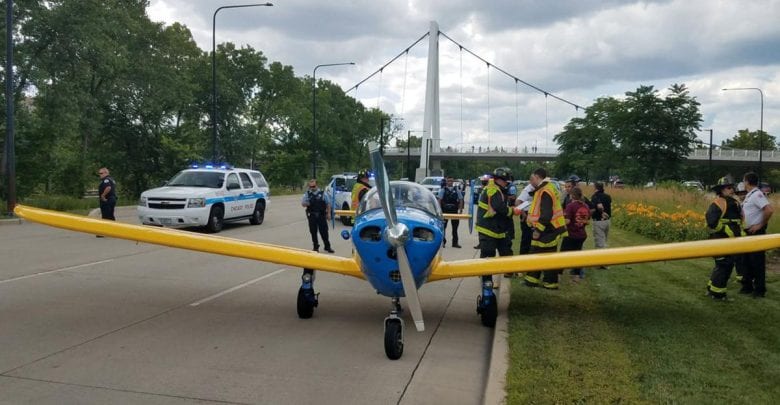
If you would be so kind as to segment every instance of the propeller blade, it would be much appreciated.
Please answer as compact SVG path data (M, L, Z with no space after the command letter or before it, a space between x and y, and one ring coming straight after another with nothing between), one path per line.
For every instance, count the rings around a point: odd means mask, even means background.
M397 218L394 203L390 191L390 183L378 143L370 142L369 147L370 155L376 183L377 190L384 214L390 228L394 228L397 223Z
M397 248L397 255L402 282L410 311L417 331L420 332L424 331L424 324L422 312L416 285L414 281L412 272L405 247L401 246Z

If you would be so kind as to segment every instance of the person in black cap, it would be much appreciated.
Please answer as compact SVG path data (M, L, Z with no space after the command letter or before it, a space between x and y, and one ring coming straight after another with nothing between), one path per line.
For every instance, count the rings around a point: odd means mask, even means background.
M306 213L314 251L319 251L318 230L324 244L325 252L334 253L329 240L327 221L331 209L329 199L323 190L317 188L317 179L311 179L308 184L309 188L303 195L301 205L306 208Z
M740 204L734 197L735 189L733 180L729 177L722 177L711 190L716 193L716 197L710 205L705 215L706 220L710 233L710 239L719 238L732 238L745 235L742 229L742 218ZM737 256L732 255L714 257L715 265L707 286L707 294L715 300L727 300L726 286Z
M600 249L607 247L607 241L611 220L611 196L604 192L604 184L601 182L595 182L595 188L596 190L592 196L590 204L591 206L594 242L595 248ZM606 269L605 265L600 267Z

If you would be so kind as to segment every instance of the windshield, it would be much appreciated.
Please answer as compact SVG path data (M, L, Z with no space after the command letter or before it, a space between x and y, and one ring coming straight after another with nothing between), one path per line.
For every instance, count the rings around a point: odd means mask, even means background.
M397 209L402 207L419 209L437 217L441 217L441 209L436 198L432 192L418 184L414 183L399 181L390 182L391 193L394 199L394 203ZM381 208L379 196L377 188L372 188L366 195L361 202L357 212L358 215L370 210Z
M440 185L441 183L441 178L432 177L428 177L423 180L421 184L426 185Z
M209 171L181 171L168 182L167 186L195 187L216 188L222 188L224 180L224 173Z

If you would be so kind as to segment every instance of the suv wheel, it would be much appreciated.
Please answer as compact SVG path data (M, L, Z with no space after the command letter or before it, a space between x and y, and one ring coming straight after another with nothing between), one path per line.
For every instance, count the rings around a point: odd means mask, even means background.
M255 208L252 215L250 219L250 224L254 225L258 225L262 224L264 220L265 202L264 200L258 200L256 203Z
M218 206L213 206L210 212L209 219L206 226L207 231L213 233L218 233L222 230L224 221L224 207L217 205Z

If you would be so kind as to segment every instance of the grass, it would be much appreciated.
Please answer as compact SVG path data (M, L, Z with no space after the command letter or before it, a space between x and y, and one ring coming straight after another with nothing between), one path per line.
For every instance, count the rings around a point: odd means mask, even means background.
M526 288L519 282L513 283L509 317L510 368L507 375L507 403L774 403L780 394L780 318L780 284L777 272L768 272L768 298L756 299L735 294L739 287L732 278L728 289L734 301L717 303L703 295L713 263L711 259L693 260L612 267L608 270L588 270L585 282L574 284L563 274L561 290L553 291ZM654 243L653 241L612 227L609 242L612 247ZM592 240L587 240L586 247L592 246Z

